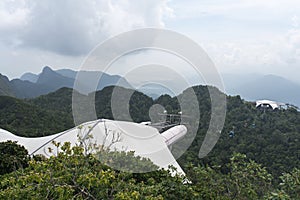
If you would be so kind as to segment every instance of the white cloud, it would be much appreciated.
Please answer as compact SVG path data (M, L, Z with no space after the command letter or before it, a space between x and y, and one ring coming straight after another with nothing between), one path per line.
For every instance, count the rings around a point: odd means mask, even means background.
M25 24L26 24L26 19L28 15L28 9L25 9L17 8L12 11L9 11L1 9L0 12L0 30L12 30Z
M241 40L219 41L211 42L203 44L209 55L213 60L220 71L227 73L251 73L272 74L276 74L298 82L299 82L300 50L300 29L289 29L286 33L279 36L275 36L268 39L256 39L256 38L245 40Z
M154 0L154 1L141 0L125 1L118 0L114 1L106 0L91 0L87 1L77 0L45 0L41 1L25 0L20 4L7 0L0 5L0 34L6 34L8 30L18 32L6 37L4 42L10 41L16 41L26 47L32 47L43 50L55 52L59 54L72 55L78 55L85 54L100 42L112 35L140 27L164 27L162 19L164 15L171 12L167 5L167 1Z
M298 28L299 26L299 19L297 15L295 15L291 18L292 24L292 25L294 28Z
M18 35L21 30L26 26L29 13L29 11L27 7L26 6L25 1L20 0L19 2L8 0L2 0L4 1L0 1L0 42L11 45L18 45L20 42L18 38Z
M7 64L16 71L14 77L17 73L17 66L29 66L27 72L34 67L34 71L38 71L43 65L49 65L55 68L64 67L76 67L80 66L83 56L97 44L110 36L126 31L141 27L166 27L190 36L204 46L210 56L221 71L226 72L238 71L242 73L251 72L269 73L271 71L280 75L293 76L297 79L300 65L300 34L299 19L300 1L290 0L230 0L226 1L214 0L193 0L187 1L171 0L77 0L0 0L0 49L7 52L0 54L4 61L4 66L0 68L2 73L10 74L12 70L6 68ZM26 71L24 67L20 70L19 74Z
M300 51L299 47L300 35L299 19L300 1L290 0L230 0L226 1L214 0L206 0L200 1L196 0L192 0L188 2L184 1L175 0L171 7L174 11L176 17L173 19L169 19L171 26L167 28L175 28L183 33L187 34L193 39L199 42L206 50L209 55L213 60L220 71L227 73L261 73L266 74L273 73L288 78L299 81Z
M254 20L259 19L277 19L282 17L282 15L289 15L292 13L298 13L300 6L300 1L290 0L232 0L223 1L217 0L203 0L201 1L197 0L183 1L175 0L171 7L176 10L175 15L178 18L195 18L207 16L220 16L239 19L239 20L246 19Z
M293 29L289 31L288 32L283 41L283 46L286 48L282 48L281 51L281 56L287 63L292 64L300 64L300 29Z

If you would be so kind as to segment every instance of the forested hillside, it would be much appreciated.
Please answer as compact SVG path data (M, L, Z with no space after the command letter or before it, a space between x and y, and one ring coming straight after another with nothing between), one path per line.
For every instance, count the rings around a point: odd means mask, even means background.
M74 127L74 121L72 115L72 89L68 88L61 88L55 92L32 99L27 99L23 100L5 96L0 96L0 117L0 127L9 131L17 135L29 137L35 137L48 135L60 132ZM139 122L149 120L147 113L153 102L151 98L139 92L130 89L120 88L123 94L124 95L133 93L130 103L130 112L134 121ZM114 86L110 86L96 92L95 97L96 110L98 118L113 119L110 101Z
M264 111L256 109L253 103L243 101L239 96L227 96L227 110L225 126L221 134L220 138L212 152L206 157L202 159L198 158L199 151L208 127L210 116L210 99L207 87L203 86L197 86L192 88L195 92L199 100L200 116L200 123L196 138L189 148L179 160L180 164L187 170L187 163L199 164L203 166L207 165L211 166L218 165L223 173L227 173L229 170L227 166L233 153L237 152L245 154L251 159L265 166L271 174L278 178L282 172L289 172L295 167L300 166L300 113L293 109L273 111ZM1 106L0 108L1 114L0 127L19 135L34 137L52 134L68 129L74 126L72 116L72 90L67 88L63 88L55 92L34 99L20 100L9 97L0 97ZM179 108L177 98L164 95L154 101L142 93L120 88L126 94L134 93L130 101L130 112L134 121L139 122L149 120L148 111L151 106L155 104L161 104L167 109L169 113L178 113ZM98 118L103 118L112 119L112 115L110 101L112 92L114 87L107 87L95 94L96 110ZM173 145L173 151L176 152L176 145ZM183 98L180 94L178 99Z
M22 100L7 96L0 96L0 127L13 133L17 135L31 137L43 136L57 133L57 132L73 127L73 121L69 114L65 112L56 110L46 109L43 108Z
M9 80L7 77L1 74L0 75L0 95L3 96L3 95L6 96L13 96L15 95L10 85Z
M252 159L266 167L270 173L277 177L284 171L289 172L295 167L300 166L300 113L292 108L285 110L262 110L256 109L254 103L244 101L238 96L227 96L227 109L225 125L221 134L221 136L213 150L203 159L198 158L200 148L202 144L205 135L207 131L210 119L210 108L211 104L207 87L199 86L193 87L198 98L200 113L200 122L197 136L190 147L178 161L183 166L190 162L196 165L200 164L210 166L215 165L220 166L224 173L228 172L226 165L229 161L231 155L235 152L246 154L248 158ZM177 98L164 97L164 99L168 99L169 103L160 99L157 100L167 106L171 106L175 114L178 110ZM176 143L173 147L173 151L176 152ZM177 144L184 143L184 139ZM178 99L182 98L179 95Z
M280 183L273 183L273 178L264 167L249 159L245 155L237 153L231 156L230 161L227 165L228 173L223 173L218 166L193 166L191 163L186 170L186 176L178 175L172 176L171 173L174 169L164 170L160 170L149 160L139 158L134 156L133 152L126 153L122 152L110 152L106 150L99 150L92 154L85 154L82 147L70 147L70 143L61 144L53 143L53 148L61 147L62 151L48 159L40 156L29 158L25 148L11 142L0 143L0 159L5 161L0 163L0 199L59 199L63 200L74 199L162 199L174 200L179 199L220 199L224 200L239 199L281 199L283 200L300 198L300 169L295 169L289 173L285 173L280 176ZM127 171L120 171L110 167L116 164L125 162L132 163L127 169ZM131 173L136 169L142 168L152 172L144 173Z

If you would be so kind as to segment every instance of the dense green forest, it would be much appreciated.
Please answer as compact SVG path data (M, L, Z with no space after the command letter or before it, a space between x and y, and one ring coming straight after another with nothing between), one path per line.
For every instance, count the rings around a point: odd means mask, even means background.
M295 169L289 173L285 173L280 177L280 184L272 184L272 177L265 168L253 161L248 159L246 155L237 153L231 156L230 161L227 165L228 173L223 174L218 166L208 167L190 165L186 170L187 176L178 175L172 176L171 173L175 169L171 168L167 170L158 169L150 160L135 157L133 152L111 152L102 149L92 154L85 154L82 147L70 147L70 143L61 144L53 143L53 145L62 149L58 154L47 159L41 156L37 156L30 159L26 153L26 149L12 142L0 142L1 159L8 161L0 164L0 199L127 199L223 199L300 199L300 169ZM116 170L107 166L111 166L115 163L123 163L121 162L132 163L128 168L127 172ZM144 173L134 173L130 172L141 167L146 169L152 172ZM12 169L10 173L5 169ZM101 162L97 157L101 156Z
M38 106L26 101L7 96L0 96L0 127L13 133L17 135L32 137L49 135L50 134L54 134L60 131L65 130L74 126L72 118L68 113L62 111L56 110L47 109Z
M182 157L178 161L183 166L190 161L196 165L219 165L225 174L228 170L224 163L229 163L230 156L235 152L246 154L247 157L265 166L275 177L279 177L281 173L290 171L295 167L300 166L300 113L292 108L285 110L267 110L267 111L256 109L253 103L243 101L239 96L227 96L227 109L225 125L220 138L212 152L203 159L198 159L199 150L209 125L210 115L210 101L208 91L206 87L198 86L193 88L198 96L201 120L198 132L192 144ZM174 102L173 105L176 105L176 98L171 98ZM172 109L179 110L176 106ZM172 149L176 150L176 146ZM232 131L234 134L232 137Z
M285 110L258 110L253 103L244 101L238 96L227 96L227 109L225 125L220 138L215 147L205 158L199 159L198 154L209 124L211 109L211 103L207 86L196 86L187 90L194 90L199 102L200 116L200 122L196 137L189 149L177 160L183 168L192 184L182 184L183 178L169 176L167 172L161 171L146 175L123 174L112 170L100 163L92 164L77 177L84 176L91 178L91 183L84 183L87 190L96 192L101 184L94 180L91 171L96 164L102 169L101 173L114 173L114 177L111 181L112 185L117 183L122 176L129 176L124 183L120 183L120 190L105 194L116 196L121 195L122 185L128 181L133 184L119 199L152 199L175 199L167 191L174 191L175 196L190 199L255 199L259 198L282 199L299 199L299 170L295 169L300 167L300 113L292 108ZM0 127L18 135L30 137L48 135L68 129L74 126L72 115L72 89L63 88L55 92L32 99L21 100L10 97L0 96ZM139 92L123 88L124 94L134 92L130 102L130 114L135 122L149 121L148 110L153 104L160 104L165 107L168 113L177 113L181 110L177 101L182 99L186 91L176 97L164 95L155 100ZM35 173L47 173L42 170L51 169L51 162L61 162L63 166L69 166L64 163L63 156L40 161L31 160L25 171L17 171L18 176L24 177L24 183L18 182L17 187L4 180L12 179L12 175L3 175L7 179L2 179L0 196L10 194L15 196L18 192L30 195L29 194L31 188L33 182L37 180L28 178ZM87 194L80 193L75 183L66 182L60 182L62 188L66 187L67 194L59 188L55 188L56 180L61 180L70 176L71 170L55 175L56 179L52 184L44 182L39 190L42 194L45 189L53 186L53 194L49 194L49 198L60 197L54 195L76 195L80 198L85 198ZM107 87L95 94L96 110L98 118L112 119L110 100L114 87ZM60 155L74 157L74 163L79 155L75 153L71 155ZM97 162L91 157L85 157L88 162ZM24 184L29 186L21 190L19 184ZM172 148L173 153L177 151L176 143ZM185 143L185 138L177 144ZM148 179L154 180L150 184ZM180 190L184 194L177 194ZM50 174L43 174L44 177ZM96 198L106 198L101 196Z
M5 96L0 96L0 127L13 133L20 136L31 137L37 137L49 135L67 130L74 127L74 121L72 115L72 89L68 88L61 88L55 92L32 99L17 99L13 97ZM130 102L130 113L135 122L139 122L149 120L149 118L146 114L153 103L153 99L139 92L133 90L122 88L124 95L133 93ZM110 100L114 88L112 85L111 87L107 87L100 91L97 91L95 95L95 101L97 116L99 118L113 119Z

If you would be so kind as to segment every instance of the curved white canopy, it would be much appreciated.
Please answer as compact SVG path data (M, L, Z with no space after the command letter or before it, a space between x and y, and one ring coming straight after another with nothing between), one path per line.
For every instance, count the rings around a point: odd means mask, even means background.
M281 108L279 107L285 105L284 103L274 102L276 101L264 100L259 100L257 101L256 102L256 107L267 105L270 105L274 111L274 109L276 109Z
M18 141L19 144L24 146L31 155L42 154L48 157L52 155L47 149L52 148L55 154L55 150L52 141L63 143L66 142L70 142L72 146L79 145L78 135L81 138L85 138L87 134L92 135L92 138L85 140L85 141L108 147L109 146L111 150L124 151L134 151L135 155L147 158L149 158L153 163L162 168L168 168L169 165L173 165L179 173L185 174L171 153L166 142L171 140L159 133L157 129L146 125L129 122L108 120L103 119L85 123L78 127L54 135L36 138L26 138L17 136L2 129L0 129L0 141L5 141L9 140ZM178 128L174 127L170 133L165 134L174 136L177 129L181 132L179 138L186 134L186 128L181 125Z

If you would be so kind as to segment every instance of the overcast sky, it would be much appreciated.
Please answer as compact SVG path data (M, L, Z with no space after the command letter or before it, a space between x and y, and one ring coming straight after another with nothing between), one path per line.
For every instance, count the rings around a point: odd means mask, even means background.
M44 65L48 65L54 69L67 68L78 69L90 51L103 40L122 32L144 27L156 27L170 29L186 35L201 45L212 59L221 73L252 73L275 74L283 76L297 82L300 74L300 1L294 0L192 0L183 1L177 0L170 1L160 0L63 0L0 0L0 55L1 61L0 72L12 78L18 77L25 72L39 73Z

